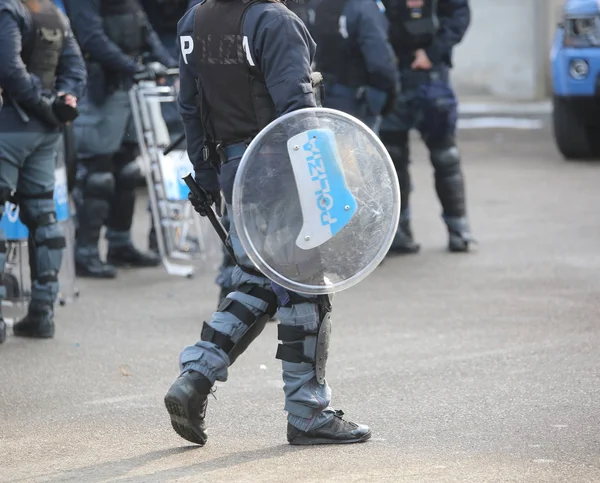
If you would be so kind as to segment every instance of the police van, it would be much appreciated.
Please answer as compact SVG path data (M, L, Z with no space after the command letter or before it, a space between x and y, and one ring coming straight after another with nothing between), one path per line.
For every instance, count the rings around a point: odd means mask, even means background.
M551 64L553 88L553 121L555 138L558 149L567 160L600 158L600 0L566 0L563 10L563 18L556 31L551 52Z

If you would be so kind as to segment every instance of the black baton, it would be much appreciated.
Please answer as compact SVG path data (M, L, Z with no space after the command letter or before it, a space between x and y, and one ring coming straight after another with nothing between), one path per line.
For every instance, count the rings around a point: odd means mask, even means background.
M178 147L185 139L185 134L181 134L181 135L168 146L167 146L163 152L163 155L167 155L172 151Z
M21 106L15 101L11 98L11 102L15 110L23 123L29 123L30 119Z
M194 196L200 199L201 202L209 220L225 247L228 253L237 264L237 259L232 247L228 241L228 234L213 210L210 203L208 201L208 195L204 189L197 184L191 173L189 173L182 178Z

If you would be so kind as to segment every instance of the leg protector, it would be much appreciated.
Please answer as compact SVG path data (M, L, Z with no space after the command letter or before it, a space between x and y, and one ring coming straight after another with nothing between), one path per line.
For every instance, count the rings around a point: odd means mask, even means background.
M61 266L63 253L66 243L61 226L57 222L53 197L53 193L49 192L35 197L20 197L20 219L27 226L29 233L28 246L29 250L32 290L32 301L50 305L54 303L58 294L58 273Z
M127 232L131 229L134 211L135 201L135 189L137 185L137 181L140 176L140 171L139 167L135 161L129 161L124 164L115 161L116 168L115 177L115 190L111 202L107 225L112 231L121 232Z
M0 226L0 275L5 279L4 273L6 262L7 242L5 234ZM0 189L0 220L1 220L5 210L5 206L6 200L10 195L9 191ZM4 282L0 286L0 302L7 297L7 290ZM0 318L1 321L1 315Z
M465 188L464 179L460 164L460 154L456 146L453 141L448 141L443 147L429 146L431 161L435 171L435 185L438 196L443 209L444 217L449 217L460 218L466 215Z
M73 197L77 211L77 231L76 236L78 248L87 247L97 251L101 228L105 223L108 217L110 202L115 192L115 180L112 171L112 156L99 156L79 163L76 183L73 193Z
M243 353L254 339L259 336L269 320L275 313L277 309L277 300L275 294L269 290L253 284L248 283L240 286L236 291L259 299L265 302L268 306L267 310L264 314L257 316L241 302L228 298L223 299L216 312L228 312L234 316L248 327L236 344L228 335L218 331L205 322L201 333L201 340L211 342L224 351L228 356L232 365L242 352Z
M283 342L277 348L276 358L283 361L295 363L307 363L315 366L315 376L319 384L324 384L331 330L331 303L328 295L317 296L317 304L319 312L319 321L317 329L313 331L294 326L278 324L278 339ZM290 294L290 299L286 306L294 305L312 301L298 294ZM315 351L310 349L314 340Z
M401 194L401 212L409 211L409 198L412 187L409 169L410 159L410 153L408 139L409 133L404 131L400 132L385 132L381 132L380 137L388 151L393 162L398 176Z

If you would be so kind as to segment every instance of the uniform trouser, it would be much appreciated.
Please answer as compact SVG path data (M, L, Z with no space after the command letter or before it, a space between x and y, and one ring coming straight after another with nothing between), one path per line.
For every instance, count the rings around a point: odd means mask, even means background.
M4 214L5 204L11 193L16 190L19 207L19 215L22 222L27 226L29 233L28 241L32 291L31 290L31 304L53 305L59 292L58 273L60 269L65 241L62 230L56 219L56 210L53 195L55 183L55 173L58 144L60 137L58 132L2 132L0 136L0 217ZM4 272L6 261L6 236L0 228L0 271ZM0 298L6 295L0 292Z
M457 101L450 83L448 66L443 65L436 66L430 71L414 71L408 68L400 69L402 91L397 99L394 111L383 119L380 128L380 137L387 149L396 167L401 189L401 219L410 220L409 194L412 189L409 168L410 161L409 146L409 131L414 128L418 130L430 153L430 159L434 168L435 186L442 207L444 220L448 223L466 216L464 179L460 163L460 157L455 140L457 113Z
M365 97L365 91L359 89L346 87L340 84L332 84L327 88L324 103L324 107L340 110L357 118L364 123L377 134L381 120L381 116L371 111Z
M130 232L133 218L135 198L135 189L140 170L135 161L138 153L137 140L133 124L128 91L118 90L106 97L102 105L97 105L85 98L80 105L80 115L74 124L78 166L76 186L73 195L78 211L77 254L83 256L97 254L101 228L104 224L107 228L107 237L110 246L122 246L131 243Z
M285 409L288 413L288 421L297 428L306 431L322 426L333 418L333 410L329 406L331 399L331 391L327 383L321 384L316 381L314 364L306 362L290 362L282 361L285 401ZM279 301L277 315L281 325L314 332L319 326L321 320L319 306L316 298L307 298L306 302L290 305L281 297L289 294L280 287L275 286L264 276L243 271L236 265L232 275L233 284L237 287L257 286L268 291L277 290ZM228 377L228 368L231 362L227 353L214 343L206 340L199 340L195 345L186 347L180 355L181 372L192 370L200 372L211 381L226 381ZM223 334L236 344L247 332L249 327L230 311L217 311L208 325L218 333ZM227 295L229 299L240 303L256 317L266 315L268 304L264 300L248 294L248 290L239 290ZM239 264L245 267L255 268L242 247L232 219L230 219L230 239ZM310 358L314 358L316 351L316 336L307 336L303 343L304 354ZM231 214L231 205L226 208Z
M234 286L232 278L233 278L233 272L235 267L235 263L224 246L222 250L223 254L223 258L216 280L217 285L226 290L233 290ZM229 212L226 212L221 219L222 224L226 230L230 230L230 222L231 216Z

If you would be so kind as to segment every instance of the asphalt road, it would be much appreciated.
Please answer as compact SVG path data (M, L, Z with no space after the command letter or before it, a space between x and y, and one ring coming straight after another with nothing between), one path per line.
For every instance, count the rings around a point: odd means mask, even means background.
M460 132L473 229L480 243L477 253L458 255L445 253L446 238L425 152L417 141L414 145L414 230L423 247L419 256L389 258L365 282L335 297L334 332L327 375L334 392L333 404L351 419L372 426L373 440L361 445L300 448L287 445L279 362L275 359L276 327L272 323L232 368L228 383L220 385L208 409L209 443L202 448L190 446L172 431L161 399L177 373L177 356L182 347L195 341L215 305L214 263L205 265L194 280L168 278L161 269L122 272L116 281L80 281L81 300L57 310L57 335L52 341L28 341L10 337L0 349L0 482L353 482L600 482L600 215L600 163L565 163L556 152L548 128L540 130L481 130ZM144 244L147 221L145 203L140 201L136 237Z

